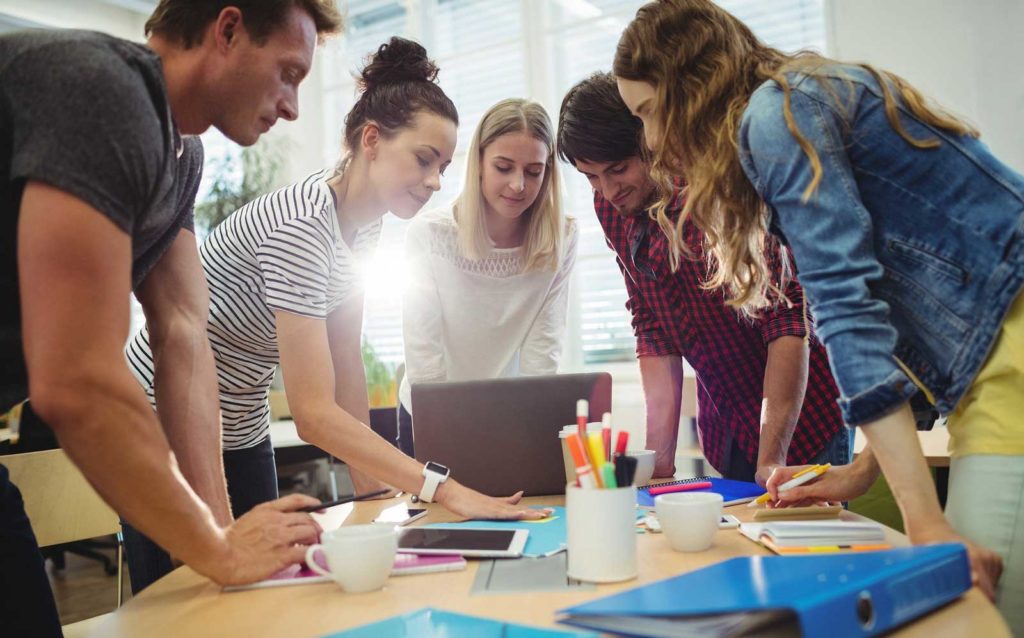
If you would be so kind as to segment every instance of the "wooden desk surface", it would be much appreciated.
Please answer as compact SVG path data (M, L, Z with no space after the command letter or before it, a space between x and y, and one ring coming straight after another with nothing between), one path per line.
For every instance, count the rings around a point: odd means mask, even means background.
M741 536L736 530L720 530L710 551L692 554L673 552L663 534L638 535L639 578L625 583L598 586L596 591L501 595L468 595L478 565L472 561L466 571L392 577L382 591L364 594L345 594L334 582L224 593L219 588L187 567L179 568L141 593L100 624L90 635L107 637L128 636L162 637L227 635L250 636L322 636L428 606L537 626L555 627L555 610L741 555L769 554L766 550ZM1010 636L1009 631L997 611L976 588L961 599L894 634L909 637ZM351 524L370 522L383 507L394 504L394 500L357 503L345 522ZM435 505L429 505L430 513L421 521L426 523L453 520L449 513ZM744 505L727 509L742 520L751 518L753 512ZM562 502L561 496L527 499L536 505ZM890 541L896 545L907 545L906 537L890 530ZM845 518L860 519L856 514L844 513Z
M925 431L918 431L918 436L929 467L950 467L950 454L948 450L949 442L949 434L946 427L935 427L931 430ZM863 433L858 432L854 445L854 456L862 452L867 442Z

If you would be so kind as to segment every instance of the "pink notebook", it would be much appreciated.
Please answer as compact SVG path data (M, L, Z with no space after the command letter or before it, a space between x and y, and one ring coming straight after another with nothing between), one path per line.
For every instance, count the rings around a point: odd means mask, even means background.
M465 569L467 564L461 555L429 555L397 554L391 576L396 576L449 571L459 571ZM331 578L316 573L303 564L296 564L279 572L268 579L247 585L225 587L223 591L237 591L260 588L330 582ZM326 562L321 553L316 553L317 564L326 569Z

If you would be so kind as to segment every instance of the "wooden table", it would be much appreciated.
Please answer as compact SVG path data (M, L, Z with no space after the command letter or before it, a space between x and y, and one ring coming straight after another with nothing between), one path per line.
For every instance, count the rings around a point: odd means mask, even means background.
M703 553L685 554L672 551L664 535L646 534L638 537L639 578L619 584L598 586L596 591L545 592L541 594L469 595L477 565L472 561L466 571L390 578L383 591L365 594L346 594L333 583L222 593L218 587L186 567L179 568L138 595L96 627L90 635L99 637L146 636L151 638L189 636L322 636L428 606L537 626L562 627L554 623L555 610L721 561L734 556L768 554L766 550L742 537L735 529L718 531L713 548ZM892 635L910 637L1010 636L1009 631L996 610L976 588L959 600ZM345 524L369 523L383 507L393 504L393 500L357 503ZM430 512L422 521L427 523L454 520L445 510L429 504ZM753 511L743 506L727 508L742 520L750 517ZM904 536L890 530L890 540L895 546L908 544ZM561 498L548 497L528 499L539 505L561 502ZM846 518L859 519L858 515L843 513Z

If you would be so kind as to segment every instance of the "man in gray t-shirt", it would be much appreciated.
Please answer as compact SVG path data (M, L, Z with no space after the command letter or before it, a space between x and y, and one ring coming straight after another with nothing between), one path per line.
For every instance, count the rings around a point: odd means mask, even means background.
M317 502L307 497L289 497L263 505L234 522L228 507L221 462L216 378L206 334L207 292L192 230L192 206L201 169L202 148L195 136L213 125L237 143L252 144L280 118L297 118L297 86L308 72L318 36L337 31L341 22L332 0L295 0L291 2L162 0L147 24L148 46L83 31L35 31L0 36L0 411L30 396L24 425L52 428L67 454L114 509L172 554L220 583L256 581L303 557L302 543L316 537L316 523L293 509ZM21 499L0 459L0 623L14 635L52 635L60 632L53 601ZM135 292L155 333L159 406L156 416L127 367L121 350L128 335L129 292ZM176 463L167 439L179 450Z

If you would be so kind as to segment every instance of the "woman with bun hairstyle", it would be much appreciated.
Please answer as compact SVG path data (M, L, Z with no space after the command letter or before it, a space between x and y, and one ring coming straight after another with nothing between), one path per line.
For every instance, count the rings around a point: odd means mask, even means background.
M557 371L566 319L568 283L575 259L578 234L575 221L563 215L554 149L555 135L548 115L540 104L522 99L506 99L492 106L483 116L469 145L464 189L453 204L421 215L409 227L406 237L406 255L412 279L404 297L403 314L406 373L399 395L406 412L411 406L409 383L485 379L507 376L553 374Z
M364 298L357 263L374 249L386 211L404 219L412 218L437 190L456 146L457 109L435 81L438 71L421 45L395 36L372 56L360 77L361 96L345 118L344 153L338 164L248 203L219 225L203 243L200 253L210 292L208 334L217 367L223 428L223 456L229 496L235 516L277 496L274 454L269 435L268 389L280 364L288 401L300 438L349 464L357 494L386 485L418 495L425 484L424 467L370 430L367 390L360 345ZM520 495L502 499L488 497L461 486L454 477L438 485L433 499L462 517L495 519L540 518L544 512L516 507ZM152 359L145 327L129 343L125 352L134 371L154 402ZM133 588L139 589L171 567L169 561L161 565L131 556Z
M1024 635L1024 356L1024 177L994 157L971 127L928 101L906 80L867 65L841 63L810 52L791 56L762 44L744 24L708 0L668 0L644 5L620 38L613 66L623 100L642 121L656 176L664 183L674 174L687 177L689 198L680 220L692 219L704 231L714 260L710 285L724 289L732 304L751 313L778 301L778 284L768 278L763 249L768 232L779 236L791 250L837 382L844 420L865 434L869 450L850 465L834 469L814 482L781 494L776 488L800 467L777 469L766 487L783 504L812 500L848 500L866 491L882 469L900 508L907 533L913 543L966 542L978 586L995 599L1016 635ZM919 444L908 400L919 391L948 417L952 459L945 517ZM677 238L680 226L662 225ZM664 201L656 208L663 221Z

